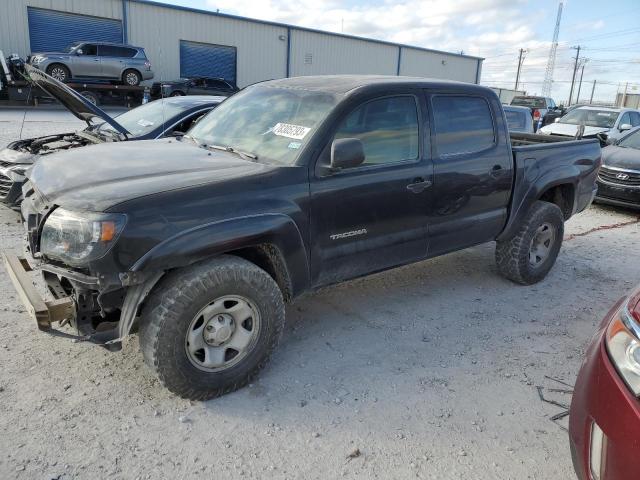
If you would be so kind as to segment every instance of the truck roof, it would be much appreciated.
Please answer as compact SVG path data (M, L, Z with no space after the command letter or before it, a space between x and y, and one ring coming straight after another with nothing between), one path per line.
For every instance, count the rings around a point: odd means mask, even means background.
M305 76L285 78L261 82L260 85L283 88L296 88L308 90L315 90L340 94L346 94L356 89L364 87L409 85L421 87L441 88L454 87L465 87L475 91L492 92L490 88L469 83L447 80L417 77L374 75L321 75L319 76Z

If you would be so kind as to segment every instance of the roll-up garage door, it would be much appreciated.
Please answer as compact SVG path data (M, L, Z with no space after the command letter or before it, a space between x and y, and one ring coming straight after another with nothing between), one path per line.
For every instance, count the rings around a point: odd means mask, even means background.
M195 77L218 77L236 84L236 48L234 47L201 43L181 40L180 43L180 76L184 78Z
M120 20L76 14L52 10L28 7L28 17L31 52L62 51L66 50L68 46L77 41L99 41L119 43L123 42L123 28Z

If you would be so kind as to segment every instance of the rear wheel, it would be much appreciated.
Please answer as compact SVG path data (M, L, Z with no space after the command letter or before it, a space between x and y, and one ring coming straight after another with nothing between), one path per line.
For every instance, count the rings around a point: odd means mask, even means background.
M543 279L554 265L561 246L564 232L564 218L562 212L558 206L549 202L537 201L533 205L516 234L510 239L496 242L496 263L501 274L514 282L527 285L535 283Z
M52 64L47 68L46 73L55 79L61 82L66 82L70 80L71 76L69 69L65 66L61 64Z
M136 86L140 84L142 80L140 73L134 70L130 69L124 71L122 79L124 84L131 86Z
M243 259L230 256L222 256L169 275L149 298L140 322L140 342L145 361L156 373L164 386L181 397L196 400L210 399L242 387L265 365L271 352L277 344L284 326L284 304L281 292L273 279L263 270Z
M175 91L170 94L171 97L184 96L185 96L185 93L181 91Z

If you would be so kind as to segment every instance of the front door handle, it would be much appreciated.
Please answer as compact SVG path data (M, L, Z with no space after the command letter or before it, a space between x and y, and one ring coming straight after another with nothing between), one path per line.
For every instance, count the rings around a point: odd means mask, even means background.
M428 180L421 178L415 178L406 188L413 193L420 193L431 186L432 182Z

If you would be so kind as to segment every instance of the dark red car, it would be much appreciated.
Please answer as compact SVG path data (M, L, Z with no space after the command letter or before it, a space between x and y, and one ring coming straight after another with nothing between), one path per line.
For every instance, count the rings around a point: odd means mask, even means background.
M575 386L569 421L571 451L575 470L580 480L628 480L640 478L640 287L633 294L618 301L603 320L588 349Z

